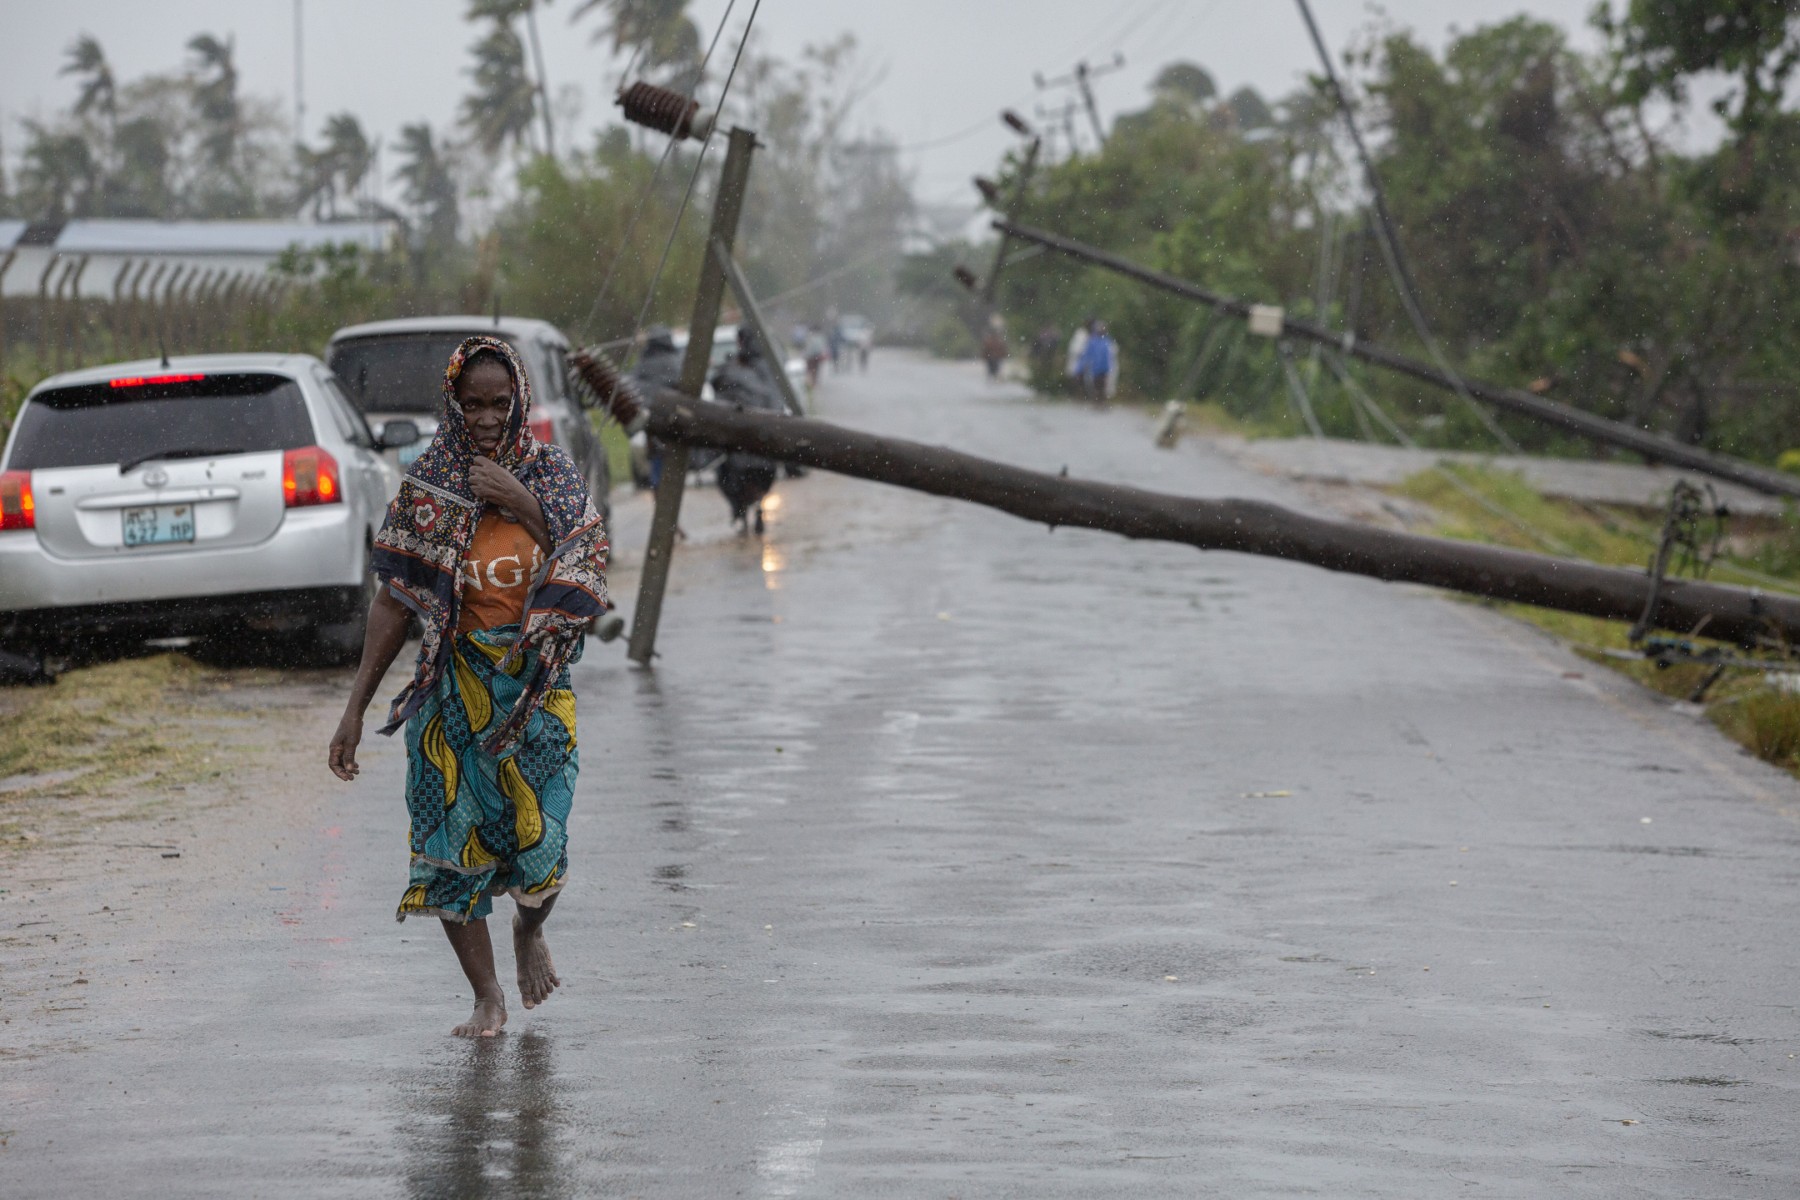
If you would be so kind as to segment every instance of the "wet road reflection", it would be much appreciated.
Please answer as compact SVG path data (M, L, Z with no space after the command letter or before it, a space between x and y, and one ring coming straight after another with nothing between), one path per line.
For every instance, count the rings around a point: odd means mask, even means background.
M561 1139L558 1098L562 1091L555 1074L553 1040L527 1031L471 1043L461 1064L446 1078L435 1078L411 1093L401 1131L406 1158L407 1193L422 1200L518 1196L555 1197L573 1194Z

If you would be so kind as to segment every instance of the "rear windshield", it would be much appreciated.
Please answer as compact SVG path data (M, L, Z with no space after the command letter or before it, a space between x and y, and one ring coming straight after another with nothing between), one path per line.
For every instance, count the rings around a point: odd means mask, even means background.
M131 384L127 381L48 390L31 397L22 412L8 467L21 470L108 464L130 465L164 457L192 457L282 450L310 445L317 441L299 384L287 377L267 374L223 374L190 377L177 382Z
M344 385L354 403L365 413L401 413L436 416L441 412L444 370L452 353L468 337L493 331L475 330L384 335L351 338L334 344L327 351L328 364ZM518 341L513 343L525 363L535 395L542 400L545 393L537 381L545 367L539 346Z

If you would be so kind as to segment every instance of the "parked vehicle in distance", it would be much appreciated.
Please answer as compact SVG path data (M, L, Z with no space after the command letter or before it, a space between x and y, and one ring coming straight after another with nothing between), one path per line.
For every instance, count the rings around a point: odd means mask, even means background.
M0 461L0 643L13 659L61 653L101 639L142 639L255 631L304 637L329 661L352 661L359 652L373 587L369 549L400 480L365 421L323 363L309 355L232 354L133 362L60 374L40 382L25 398ZM410 421L389 425L388 436L408 444L418 436Z
M566 362L570 342L551 324L531 318L463 315L392 319L344 327L333 334L326 348L326 362L344 383L353 402L378 431L396 419L416 423L419 439L394 451L394 462L403 472L421 453L435 434L441 410L443 370L456 346L472 335L496 336L512 345L525 365L532 394L531 428L536 439L561 445L575 461L601 514L609 515L610 472L605 448L584 409Z

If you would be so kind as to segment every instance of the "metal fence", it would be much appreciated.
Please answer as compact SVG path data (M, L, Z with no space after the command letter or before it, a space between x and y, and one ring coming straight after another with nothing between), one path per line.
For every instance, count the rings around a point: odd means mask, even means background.
M6 278L15 267L16 250L0 254L0 375L12 375L23 365L38 373L53 373L92 362L211 350L241 349L268 321L292 283L269 273L147 257L128 258L114 268L110 283L90 277L93 255L54 255L40 271L34 291L19 294L21 281ZM9 282L15 294L4 294Z

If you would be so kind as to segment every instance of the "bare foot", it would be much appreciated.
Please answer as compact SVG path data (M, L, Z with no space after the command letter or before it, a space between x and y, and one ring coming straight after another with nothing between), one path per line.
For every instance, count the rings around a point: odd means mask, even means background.
M515 915L513 928L519 987L524 1007L530 1009L544 1002L560 982L554 968L541 925L528 933L524 932L520 919Z
M506 1021L506 1013L503 998L496 997L489 999L476 999L470 1020L455 1027L452 1032L456 1036L470 1038L484 1037L488 1038L495 1037L500 1032Z

